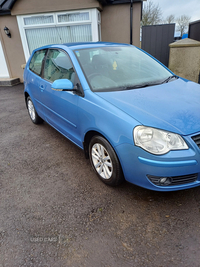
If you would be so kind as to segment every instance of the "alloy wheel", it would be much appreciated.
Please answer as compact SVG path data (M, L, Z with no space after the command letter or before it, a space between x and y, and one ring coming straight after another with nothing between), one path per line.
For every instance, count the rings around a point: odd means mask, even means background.
M92 160L94 167L99 175L104 179L110 179L112 175L113 171L113 166L111 158L109 154L103 145L99 144L100 143L95 143L92 147Z
M36 116L35 111L33 104L31 100L28 100L28 109L30 116L33 122L34 121L35 121Z

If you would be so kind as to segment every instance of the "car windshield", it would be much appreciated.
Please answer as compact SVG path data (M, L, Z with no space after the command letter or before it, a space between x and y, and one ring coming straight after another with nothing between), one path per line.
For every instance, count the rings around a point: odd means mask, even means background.
M102 91L106 91L127 90L137 88L144 87L161 83L168 79L172 74L160 64L149 56L135 47L131 46L105 46L103 47L92 48L86 49L80 49L75 51L76 56L89 83L92 90L97 92Z

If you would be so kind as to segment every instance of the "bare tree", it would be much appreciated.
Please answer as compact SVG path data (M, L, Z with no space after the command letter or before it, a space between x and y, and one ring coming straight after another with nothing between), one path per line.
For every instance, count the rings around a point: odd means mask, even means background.
M177 30L181 32L181 36L183 36L184 33L187 33L189 24L191 18L190 17L186 15L184 15L180 16L177 20Z
M165 23L170 24L170 23L174 23L175 21L175 17L172 13L171 15L167 16L165 20Z
M159 5L155 5L151 0L146 3L143 4L142 24L142 26L148 25L152 25L159 24L161 21L162 13L160 8Z

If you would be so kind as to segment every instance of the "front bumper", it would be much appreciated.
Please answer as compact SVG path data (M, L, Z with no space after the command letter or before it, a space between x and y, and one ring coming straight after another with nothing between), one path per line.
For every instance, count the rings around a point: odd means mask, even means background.
M121 144L115 148L123 169L125 179L129 182L134 184L151 190L160 191L173 191L186 189L198 186L200 185L200 149L196 145L192 143L191 138L188 137L189 150L171 151L165 155L159 156L153 155L136 146L133 144ZM154 180L149 179L149 177L169 177L169 179L174 180L179 176L179 180L183 179L182 183L177 183L166 185L160 185L153 182ZM184 181L185 177L195 175L196 178L192 180L185 180L185 184Z

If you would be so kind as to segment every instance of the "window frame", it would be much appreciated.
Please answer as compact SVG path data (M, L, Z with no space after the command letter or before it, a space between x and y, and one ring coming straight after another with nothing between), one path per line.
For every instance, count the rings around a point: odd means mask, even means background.
M30 50L29 52L29 47L26 35L26 30L28 29L45 28L49 28L53 26L58 27L84 25L91 25L92 41L92 42L96 42L100 41L101 35L101 31L99 34L99 30L102 28L98 26L101 25L101 15L100 11L95 8L92 9L86 9L69 11L55 12L45 13L41 13L25 15L19 15L17 16L17 20L23 48L26 61L27 62L31 54ZM58 22L58 16L61 15L79 13L85 13L88 12L89 14L89 20L84 20L65 22ZM27 18L35 17L39 17L40 16L53 16L53 18L54 22L52 23L38 24L26 25L24 19Z
M54 25L55 21L55 17L54 13L45 13L47 14L43 13L45 14L41 14L27 15L23 16L23 24L24 28L28 29L31 28L36 27L40 28L38 27L50 26ZM38 24L32 24L26 25L24 21L24 19L28 18L39 17L49 17L51 16L53 17L53 21L52 23Z
M54 47L50 47L49 49L48 47L44 58L42 64L42 68L41 72L40 77L47 82L50 82L48 83L53 84L53 82L49 80L44 78L44 68L46 60L49 50L58 50L65 53L68 56L73 68L74 72L75 72L74 87L75 89L75 87L79 87L80 88L76 88L80 91L78 92L77 90L76 94L82 97L84 97L84 91L82 86L77 72L72 60L71 59L70 54L69 56L68 52L63 49ZM41 50L43 50L42 48ZM78 83L78 86L77 85Z
M43 72L44 67L44 63L46 59L46 57L48 50L47 48L43 48L45 49L40 49L36 51L35 52L32 56L30 62L29 63L29 67L28 65L29 70L35 74L36 75L40 77L41 77L41 76ZM40 52L44 51L45 51L44 57L42 61L41 67L40 74L36 73L35 71L30 68L30 65L33 58L36 53Z
M46 81L50 82L52 84L53 82L52 81L45 78L44 77L44 70L46 61L48 54L51 50L54 50L62 52L67 55L70 61L72 66L75 73L75 78L77 75L77 73L73 63L68 53L64 50L60 48L49 48L46 50L48 50L45 55L44 59L43 60L43 64L41 74L41 78L45 80Z
M66 24L70 26L71 25L89 24L92 23L91 15L91 11L89 10L83 10L81 11L75 11L59 12L55 13L56 17L55 15L56 23L60 26L66 26ZM72 21L66 22L59 22L58 20L58 16L62 15L75 14L77 13L89 13L89 19L87 20Z

